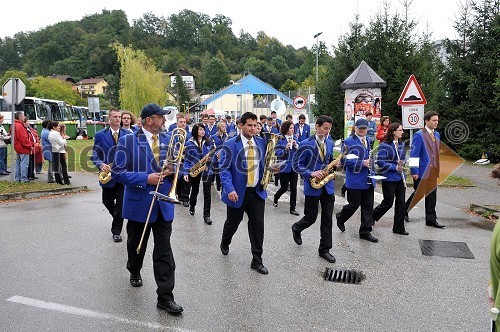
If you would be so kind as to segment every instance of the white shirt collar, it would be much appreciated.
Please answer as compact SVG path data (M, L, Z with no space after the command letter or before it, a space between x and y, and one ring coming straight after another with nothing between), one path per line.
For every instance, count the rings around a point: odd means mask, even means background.
M433 134L434 132L434 130L430 129L426 126L425 127L425 128L429 134Z
M324 143L325 141L325 139L321 140L317 134L316 133L315 138L318 143Z
M152 142L152 138L153 134L152 133L148 131L143 127L142 129L144 134L145 134L146 138L147 138L148 142Z
M249 138L248 140L244 135L240 134L241 139L244 147L248 145ZM255 142L253 136L250 140L252 145L255 146Z
M361 142L364 137L366 141L366 136L364 136L362 137L355 133L355 134L360 140Z

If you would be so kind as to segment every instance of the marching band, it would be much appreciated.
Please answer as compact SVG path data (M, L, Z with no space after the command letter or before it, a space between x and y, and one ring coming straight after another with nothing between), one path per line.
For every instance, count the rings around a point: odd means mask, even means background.
M407 211L405 204L406 178L403 166L406 160L402 126L396 122L389 126L384 141L374 150L374 142L367 134L368 124L365 118L357 118L351 136L344 140L339 155L335 151L335 141L329 136L334 120L328 115L317 116L313 133L302 114L295 125L290 117L280 124L275 113L258 119L256 114L247 111L233 123L230 115L217 121L214 115L205 116L189 130L184 115L178 113L175 125L165 131L165 115L167 111L154 104L147 104L141 114L142 128L132 132L114 129L102 132L103 140L97 135L92 159L101 172L99 178L124 187L123 204L114 204L122 209L120 216L128 220L127 231L128 269L130 273L130 284L134 287L142 286L141 271L150 230L154 233L153 265L158 289L158 308L177 315L184 310L174 300L173 293L175 265L170 244L175 202L189 208L190 215L194 215L201 181L203 186L203 218L206 225L211 225L212 186L214 182L221 201L226 205L226 213L220 245L221 254L228 255L231 242L246 212L248 219L248 229L252 259L249 267L261 274L269 274L263 263L265 205L268 194L268 184L273 176L279 176L280 186L272 198L273 206L277 209L281 196L290 190L289 212L297 217L297 191L299 176L303 179L304 215L291 226L294 243L302 245L302 232L315 223L321 204L319 256L332 264L337 260L330 252L332 248L332 229L335 197L334 190L335 170L344 170L348 203L335 215L338 228L344 233L346 221L361 207L360 238L372 242L379 242L371 233L376 222L394 205L395 209L393 233L407 235L404 222ZM374 189L381 178L383 201L374 209ZM103 184L103 203L105 194L110 186ZM106 150L117 151L112 157ZM375 173L375 164L380 169ZM107 193L112 198L118 198Z

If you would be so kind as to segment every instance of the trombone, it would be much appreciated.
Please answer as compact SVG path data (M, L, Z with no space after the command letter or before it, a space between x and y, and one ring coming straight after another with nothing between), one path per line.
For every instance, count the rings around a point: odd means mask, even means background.
M154 204L156 200L163 200L174 204L178 204L181 202L177 199L176 192L177 181L182 159L186 137L186 131L182 128L175 128L172 133L167 150L167 156L160 171L160 176L156 185L155 191L150 191L149 194L153 195L147 217L139 244L136 250L137 254L140 252L146 231ZM158 192L161 183L165 175L172 167L176 170L172 182L172 186L167 196Z

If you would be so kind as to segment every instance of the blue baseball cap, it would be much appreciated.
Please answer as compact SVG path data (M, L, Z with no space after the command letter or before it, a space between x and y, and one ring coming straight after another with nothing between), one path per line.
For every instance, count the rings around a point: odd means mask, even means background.
M165 110L163 109L158 105L154 103L150 103L143 107L140 118L144 119L150 117L154 115L160 115L162 116L169 113L169 110Z
M363 128L367 128L368 126L368 121L364 118L360 118L356 120L355 125L356 127L361 129Z

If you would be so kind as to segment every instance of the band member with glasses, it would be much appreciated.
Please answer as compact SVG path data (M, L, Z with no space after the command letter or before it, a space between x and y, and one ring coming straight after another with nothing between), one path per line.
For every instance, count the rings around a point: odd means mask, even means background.
M346 178L347 198L348 204L344 206L340 212L336 214L337 224L338 228L343 232L345 231L345 223L356 211L361 205L361 224L359 230L359 234L360 238L371 242L378 242L378 239L371 235L373 220L374 188L376 185L376 180L369 177L372 166L371 150L373 142L367 138L368 124L367 119L361 118L355 121L355 133L345 140L343 149L347 150L347 155L344 161L344 165L346 173ZM348 155L354 155L356 158L348 158Z
M294 138L294 124L290 121L285 121L280 127L282 138L276 143L275 153L279 161L286 161L285 165L281 167L279 175L281 187L276 193L273 200L273 206L277 208L279 199L288 189L289 184L290 186L290 213L297 216L300 214L296 210L297 190L298 174L292 169L292 162L299 145Z
M335 199L334 192L334 185L333 181L329 181L322 187L318 189L313 188L310 182L311 178L322 178L326 175L323 170L333 158L333 140L327 139L333 123L332 117L321 115L316 119L316 135L312 136L308 139L301 142L293 160L293 167L294 171L302 175L304 179L304 192L305 196L304 211L304 217L292 225L292 233L294 241L300 246L302 243L301 232L315 223L318 213L318 204L321 204L321 216L319 252L319 256L331 263L336 261L335 257L329 252L332 247L332 219Z
M403 131L402 125L397 122L390 124L386 134L385 141L379 146L378 151L377 163L382 173L380 174L387 178L382 180L383 201L373 211L373 220L378 221L393 205L395 200L393 233L405 235L409 234L405 229L404 221L405 211L405 202L406 182L403 167L406 156L404 145L402 141Z
M213 173L210 160L207 161L207 165L205 170L194 177L189 174L191 168L195 165L212 150L213 146L212 140L205 136L205 130L202 123L198 123L193 125L190 139L186 141L185 148L185 157L183 165L183 180L190 183L191 189L189 204L189 211L191 215L195 215L195 207L197 203L197 197L199 192L200 182L203 181L203 194L204 198L203 217L206 224L211 225L212 223L210 218L211 202L211 190L213 179Z
M220 173L223 189L222 187L221 199L227 206L227 218L224 225L220 248L223 255L227 255L232 238L237 230L245 212L248 217L248 228L253 258L250 267L262 274L268 274L267 268L263 265L262 260L264 233L264 221L265 201L267 197L267 193L261 185L264 169L266 146L265 140L256 136L257 116L251 112L247 112L242 115L239 127L242 133L226 141L221 149L220 162Z
M100 172L110 172L114 159L116 146L120 137L127 135L130 132L120 128L122 114L119 110L113 109L109 113L109 127L101 130L96 133L94 139L93 153L91 159L94 164ZM123 185L112 178L108 183L99 183L102 188L102 202L113 218L111 229L114 242L122 242L121 232L123 227L122 209L124 188Z
M139 287L143 285L141 273L149 236L152 229L154 242L153 257L153 267L154 275L157 286L157 308L172 314L180 314L184 309L175 302L173 292L175 281L175 264L170 241L174 216L174 204L163 200L155 201L150 212L153 196L149 191L155 191L159 182L158 193L168 195L172 185L172 181L170 177L174 171L170 168L164 169L164 173L160 174L163 164L167 158L169 142L172 138L171 134L162 131L165 121L164 115L168 112L157 105L152 103L143 107L141 114L142 122L142 128L135 133L121 137L116 152L112 174L113 178L125 185L123 212L123 217L128 219L127 226L127 250L128 254L127 267L130 273L130 284L134 287ZM145 232L144 241L138 254L137 251L148 216L149 222Z

